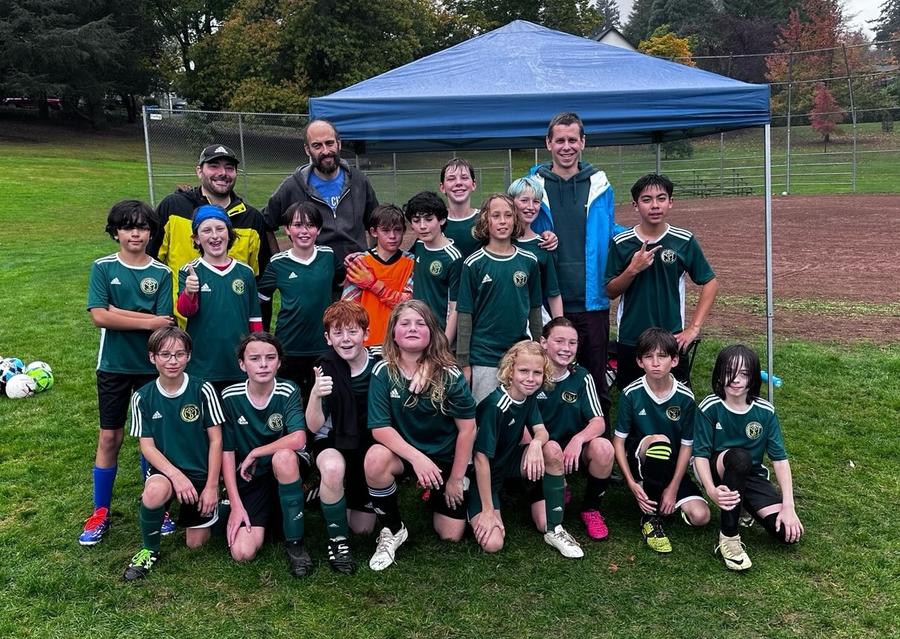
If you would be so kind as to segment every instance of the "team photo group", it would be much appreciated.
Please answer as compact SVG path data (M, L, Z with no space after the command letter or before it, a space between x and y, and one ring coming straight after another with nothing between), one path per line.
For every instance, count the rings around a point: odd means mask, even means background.
M160 559L161 538L182 528L188 548L221 541L236 562L251 561L266 543L283 543L291 575L306 577L316 566L303 541L308 534L326 540L328 565L337 573L353 574L359 561L353 539L371 535L376 547L367 564L375 572L390 567L410 533L404 521L422 515L401 507L398 491L417 490L439 539L464 543L468 532L485 553L503 551L508 510L526 505L538 535L565 558L581 558L609 534L603 500L614 475L635 497L634 527L614 534L643 539L649 554L673 552L664 525L708 525L716 507L710 547L728 570L744 571L753 565L740 535L741 526L760 525L777 542L795 544L805 532L795 510L791 471L778 417L761 392L761 359L746 345L729 345L717 355L710 382L691 391L691 358L718 291L716 276L692 232L669 224L674 185L664 175L648 174L629 187L638 223L630 228L615 223L613 190L604 172L583 161L584 125L575 113L560 113L549 122L545 142L551 159L510 184L506 192L477 197L474 166L460 157L446 162L434 190L419 192L402 205L380 203L365 174L342 160L339 131L324 119L306 126L304 151L310 160L283 181L260 212L233 192L240 158L229 147L215 143L201 150L195 167L199 186L180 186L154 209L137 199L118 202L109 211L106 230L119 250L92 263L87 308L101 335L96 371L100 429L93 469L93 508L77 541L95 546L109 533L113 490L126 428L139 442L143 487L138 511L140 548L123 571L126 582L146 578ZM305 508L320 508L324 530L307 530ZM610 364L610 300L616 300L614 368ZM696 306L685 308L687 279L698 287ZM566 508L577 511L578 526L563 527ZM616 386L615 420L610 422L611 382ZM279 248L276 231L290 240Z

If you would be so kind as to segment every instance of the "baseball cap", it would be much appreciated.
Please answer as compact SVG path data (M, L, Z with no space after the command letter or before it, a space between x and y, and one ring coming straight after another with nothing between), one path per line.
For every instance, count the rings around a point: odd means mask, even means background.
M238 165L239 161L236 155L229 147L218 144L214 144L203 148L199 157L198 166L216 159L223 158L229 158Z

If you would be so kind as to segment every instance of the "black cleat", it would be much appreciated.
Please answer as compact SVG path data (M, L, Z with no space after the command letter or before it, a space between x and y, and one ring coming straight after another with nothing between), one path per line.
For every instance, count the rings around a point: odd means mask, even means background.
M344 537L334 538L328 541L328 560L332 570L341 574L350 575L356 571L356 565L352 556L348 540Z
M158 552L143 548L132 558L131 562L123 574L123 579L129 582L145 578L159 557Z
M285 548L290 566L290 571L291 575L297 578L302 578L310 575L313 571L313 562L302 541L290 542L285 542Z

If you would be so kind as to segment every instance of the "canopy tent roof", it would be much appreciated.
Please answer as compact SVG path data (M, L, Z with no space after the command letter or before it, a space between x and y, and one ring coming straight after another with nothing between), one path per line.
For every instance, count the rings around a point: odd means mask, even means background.
M344 139L365 142L367 152L440 149L527 148L542 144L548 121L559 111L575 111L584 119L589 145L657 143L770 123L768 86L745 83L705 71L545 28L525 21L515 22L326 96L310 99L310 117L332 120Z

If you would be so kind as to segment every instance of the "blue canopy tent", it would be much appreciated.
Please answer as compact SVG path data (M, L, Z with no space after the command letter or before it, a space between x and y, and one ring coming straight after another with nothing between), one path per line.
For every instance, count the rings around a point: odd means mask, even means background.
M762 125L765 131L765 194L767 323L769 380L772 376L771 189L769 86L745 83L705 71L545 28L525 21L515 22L323 97L310 99L310 117L332 120L344 138L366 152L531 148L543 146L548 121L559 111L576 111L584 120L588 145L648 144Z

